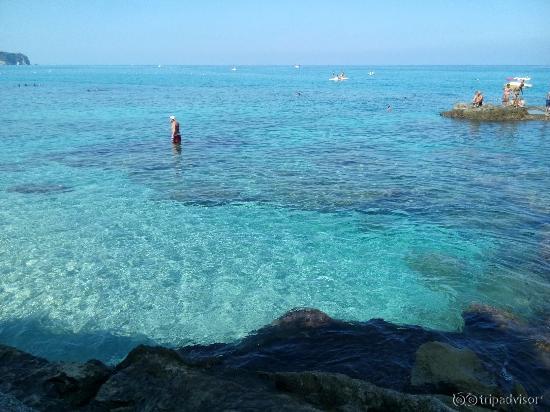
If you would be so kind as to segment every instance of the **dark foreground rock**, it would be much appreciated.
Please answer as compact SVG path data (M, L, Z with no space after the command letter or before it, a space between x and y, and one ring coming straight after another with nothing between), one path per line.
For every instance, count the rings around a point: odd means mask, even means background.
M0 410L5 411L257 411L421 411L484 410L481 406L460 408L453 396L458 392L471 396L489 395L538 396L535 406L499 406L499 410L543 410L548 406L541 397L549 387L550 371L546 362L548 335L543 326L534 328L503 312L485 306L477 306L464 313L465 327L462 333L437 332L411 326L398 326L377 319L364 323L351 323L335 320L315 309L294 310L239 342L172 349L148 346L137 346L117 366L108 366L94 360L83 364L50 362L6 346L0 346Z
M30 65L30 61L28 57L25 55L21 53L14 53L4 52L0 51L0 65Z
M317 372L303 372L299 373L291 372L289 373L280 373L266 374L267 377L273 381L278 389L297 396L322 410L363 411L403 411L408 412L431 411L454 411L442 401L433 396L417 395L411 395L387 389L380 388L365 381L353 379L341 374L332 374Z
M52 363L7 346L0 346L0 393L13 396L27 406L41 410L67 410L74 409L88 404L95 395L100 386L107 380L111 372L109 368L98 361L92 360L83 364L67 363Z
M121 364L105 373L108 367L93 364L91 372L89 366L81 365L78 373L65 374L66 365L55 365L7 347L1 347L4 356L24 357L21 365L4 366L2 375L3 397L0 402L8 410L70 411L74 410L91 411L238 411L247 410L312 412L328 410L343 411L452 411L443 401L431 396L406 394L376 386L364 381L352 379L344 375L319 372L285 373L241 373L235 370L220 372L188 365L175 350L158 347L140 346L132 351ZM5 381L13 379L13 386Z
M278 392L259 380L247 375L210 373L208 369L188 366L174 350L141 346L133 350L123 362L115 368L111 377L101 388L90 405L93 410L115 410L120 411L147 410L212 411L232 410L301 411L315 411L310 405Z
M545 121L550 120L550 116L546 116L545 114L530 114L528 108L517 107L509 106L505 107L501 106L496 106L488 104L481 107L475 107L464 103L460 103L455 105L452 110L440 113L442 116L450 118L465 119L477 121L513 121L536 120L541 120Z

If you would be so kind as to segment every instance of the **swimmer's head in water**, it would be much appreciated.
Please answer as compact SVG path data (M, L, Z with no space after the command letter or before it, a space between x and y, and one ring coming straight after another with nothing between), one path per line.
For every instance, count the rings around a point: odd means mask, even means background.
M171 122L176 120L175 116L171 115L173 116L170 116L169 118Z

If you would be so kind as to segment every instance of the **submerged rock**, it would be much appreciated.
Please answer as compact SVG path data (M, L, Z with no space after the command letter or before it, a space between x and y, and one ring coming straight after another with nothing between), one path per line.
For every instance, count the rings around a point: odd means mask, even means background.
M325 313L317 309L311 308L296 308L291 310L273 322L270 325L288 328L315 328L328 325L337 322Z
M467 328L473 326L474 328L478 326L481 320L489 327L501 330L512 329L524 329L529 327L517 316L509 312L486 305L475 303L477 304L471 304L463 315L465 322L465 327Z
M463 334L469 338L470 342L475 342L478 348L488 347L481 356L487 361L491 356L493 363L501 362L502 366L501 375L505 376L510 375L523 384L529 393L538 395L542 391L549 390L550 374L550 320L547 316L533 323L529 323L506 311L485 305L476 304L471 306L463 313L464 323ZM495 349L495 342L500 342L505 349L497 351ZM505 356L497 355L504 352ZM507 380L513 380L510 376Z
M72 188L61 184L25 184L8 187L7 191L9 192L25 194L48 194L61 193L68 192L73 190Z
M452 394L459 392L464 392L487 395L496 395L499 391L495 379L484 367L478 356L469 349L459 349L442 342L429 342L420 346L416 354L416 361L412 371L411 382L413 386L426 387L438 393Z
M543 114L530 114L527 108L523 107L503 106L496 106L488 104L481 107L476 107L463 103L459 103L454 106L452 110L440 113L443 117L483 121L509 121L532 120L550 120L550 117Z

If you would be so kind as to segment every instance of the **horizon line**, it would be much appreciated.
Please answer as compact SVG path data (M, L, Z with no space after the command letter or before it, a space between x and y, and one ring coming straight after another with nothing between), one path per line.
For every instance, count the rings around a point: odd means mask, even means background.
M112 63L32 63L29 65L0 65L0 67L17 66L21 67L30 66L186 66L197 67L201 66L222 67L284 67L297 65L301 67L318 67L335 66L358 67L363 67L367 66L371 67L380 66L406 66L410 67L427 66L472 66L483 67L490 66L494 67L497 66L508 67L512 66L519 67L541 67L550 66L550 63L536 64L479 64L459 63L455 64L451 63L409 63L399 64L395 63L387 64L375 64L357 63L353 64L337 63L308 64L294 63L258 64L231 64L217 63L215 64L209 63L122 63L110 64Z

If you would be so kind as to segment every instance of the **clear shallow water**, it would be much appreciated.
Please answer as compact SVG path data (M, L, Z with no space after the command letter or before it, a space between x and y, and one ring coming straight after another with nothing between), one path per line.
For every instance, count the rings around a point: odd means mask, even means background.
M341 319L366 320L373 317L452 331L462 326L461 311L473 301L508 309L526 318L537 319L547 316L550 274L550 124L544 122L479 124L442 118L437 114L459 100L468 101L474 89L484 90L487 100L497 102L506 76L529 74L535 86L525 93L528 104L542 105L550 80L550 69L539 67L376 67L376 77L367 76L372 67L348 68L349 81L337 84L327 81L335 67L243 67L233 73L226 67L0 67L0 341L52 358L86 359L91 356L113 362L136 342L149 341L170 345L229 341L240 338L295 306L313 306ZM184 143L180 152L169 143L169 114L180 118Z

